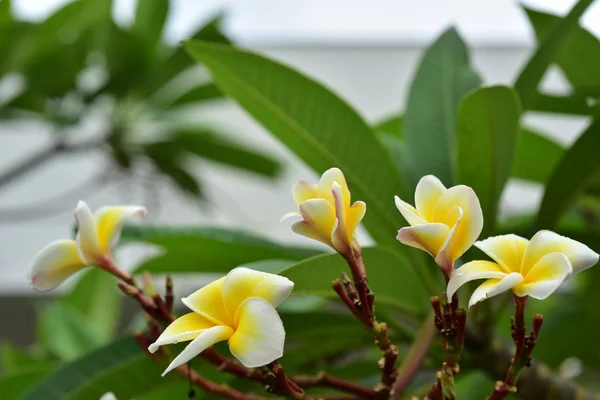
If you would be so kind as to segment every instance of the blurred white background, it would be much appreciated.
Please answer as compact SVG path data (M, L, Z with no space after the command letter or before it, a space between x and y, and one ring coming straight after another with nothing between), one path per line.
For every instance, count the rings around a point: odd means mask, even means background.
M174 0L174 9L167 27L167 39L174 43L183 38L195 27L219 11L226 12L226 31L238 43L290 64L324 83L342 96L371 122L403 109L410 82L424 47L449 25L454 25L471 46L474 63L487 84L512 83L535 43L525 16L516 0L457 0L450 2L439 0L410 1L378 0L364 2L357 0L288 0L220 1ZM314 174L233 104L219 104L208 109L204 106L197 117L224 126L240 140L269 152L285 163L285 172L275 183L210 164L198 164L197 169L205 180L213 206L211 210L202 209L195 201L182 197L165 182L153 182L154 191L125 180L79 195L68 196L58 204L52 202L53 216L17 223L1 218L28 207L43 208L46 201L71 188L77 188L97 174L104 165L101 155L70 156L50 163L0 190L0 296L28 292L27 269L36 252L49 241L70 235L73 208L80 197L88 201L93 208L103 204L142 203L149 207L151 222L218 224L245 228L282 241L306 242L291 233L288 225L278 223L280 215L294 208L289 189L298 178L317 179ZM28 154L48 144L49 136L41 126L0 125L0 170L7 168ZM527 116L527 124L544 130L563 144L570 144L585 125L584 119L569 117L551 119L541 115ZM539 188L512 181L504 196L503 209L506 213L517 213L536 208L540 194ZM42 19L65 0L13 0L17 13L26 19ZM538 0L525 3L542 10L564 14L573 4L572 0ZM589 29L600 35L600 2L595 2L581 22ZM133 14L135 0L116 0L115 15L121 23L127 24ZM566 89L565 81L557 70L551 70L543 83L547 89L558 93ZM121 256L123 265L131 264L140 252L130 250Z

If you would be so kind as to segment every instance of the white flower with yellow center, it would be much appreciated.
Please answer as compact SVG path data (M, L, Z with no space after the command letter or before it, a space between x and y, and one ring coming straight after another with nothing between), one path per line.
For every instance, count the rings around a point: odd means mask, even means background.
M244 366L251 368L265 365L281 357L283 353L285 334L282 322L275 308L290 295L294 284L287 278L272 274L260 272L243 267L239 267L231 271L224 277L200 289L181 301L193 312L180 317L170 324L155 342L148 347L150 352L155 353L160 346L187 341L192 341L170 364L163 375L187 362L209 347L218 342L228 340L230 351Z
M467 263L455 271L448 284L447 293L449 299L463 285L471 280L486 279L474 292L469 302L469 307L481 301L511 289L519 297L530 296L537 299L545 299L555 291L565 279L572 275L590 267L597 263L599 255L584 244L547 230L542 230L535 234L531 241L513 234L497 236L475 243L475 245L495 261L474 261Z
M472 188L462 185L456 186L446 189L439 179L431 174L422 178L417 185L415 193L415 208L396 196L395 201L397 207L410 226L401 228L398 233L397 238L401 243L424 250L434 257L437 264L449 273L453 268L454 262L470 248L477 239L483 227L483 213L478 199Z
M32 289L42 292L54 289L70 276L84 267L93 265L117 273L111 253L111 248L118 242L123 225L127 220L143 218L146 213L146 208L139 206L111 206L101 207L93 214L85 202L81 201L77 204L75 211L75 217L78 228L76 240L58 240L47 245L36 257L31 268L30 276Z
M292 189L293 198L299 208L299 212L289 212L282 217L281 222L291 217L301 217L302 221L297 222L292 225L292 230L299 234L319 241L326 244L342 254L347 254L353 245L355 230L366 213L366 205L361 200L351 204L351 196L344 175L339 168L331 168L322 175L318 184L312 185L302 180L297 182Z

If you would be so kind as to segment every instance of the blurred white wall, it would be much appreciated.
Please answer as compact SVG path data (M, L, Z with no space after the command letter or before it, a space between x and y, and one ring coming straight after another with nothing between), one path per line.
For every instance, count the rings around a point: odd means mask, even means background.
M448 2L430 0L419 2L377 0L368 3L340 0L325 2L313 0L279 2L275 0L197 2L193 0L177 0L174 15L169 22L167 36L174 41L185 36L195 24L224 5L229 11L228 29L240 43L291 65L323 82L347 100L371 122L403 109L410 82L424 46L450 24L455 24L468 42L474 45L471 55L486 84L511 83L528 55L533 44L532 35L517 3L508 0L483 2L475 0ZM220 224L248 229L278 240L309 244L292 235L287 224L278 224L279 216L293 208L290 192L291 185L299 178L316 179L315 175L234 104L220 104L199 110L198 118L222 125L244 142L270 152L286 164L285 172L277 182L271 182L210 164L198 164L197 171L205 180L213 206L212 210L203 209L192 200L180 196L165 182L152 182L153 191L138 183L126 180L112 184L94 194L66 196L53 216L22 223L8 223L0 218L0 295L18 294L29 290L26 275L30 263L36 252L49 241L69 235L75 201L82 197L94 207L113 203L141 203L149 205L151 222ZM0 191L0 216L30 205L44 207L45 200L90 180L104 164L100 153L57 159ZM0 129L0 171L48 143L48 135L41 127L2 125ZM551 119L536 114L526 119L531 125L544 129L562 143L570 143L586 124L581 118L564 117ZM503 207L510 213L534 208L539 200L539 188L512 183L504 198ZM14 1L20 14L33 19L42 17L63 1L22 0ZM543 84L548 88L559 92L567 88L559 71L551 71ZM125 24L132 14L134 1L117 1L116 14ZM597 31L600 27L600 2L584 18L585 25ZM539 1L527 4L543 4L545 9L565 12L574 1ZM124 253L123 264L130 264L138 252Z

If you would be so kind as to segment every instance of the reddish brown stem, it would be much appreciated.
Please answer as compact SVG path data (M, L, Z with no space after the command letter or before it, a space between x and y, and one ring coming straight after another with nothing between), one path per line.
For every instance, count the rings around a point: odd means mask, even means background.
M324 372L322 372L315 376L296 376L291 379L302 388L319 387L326 387L340 390L347 393L351 393L360 397L368 399L373 398L375 394L374 390L365 386L344 380L330 375Z
M371 323L365 316L358 307L358 304L352 300L342 284L339 279L332 282L332 288L356 318L360 320L365 326L370 327Z
M527 296L521 297L513 294L513 298L515 305L515 315L511 322L511 331L512 337L515 343L515 351L510 363L505 380L496 382L493 393L486 400L501 400L511 393L516 392L516 385L521 370L525 367L529 367L530 363L530 358L535 342L543 321L542 317L539 315L534 316L533 333L528 337L526 333L525 318L525 309L527 301Z
M165 306L170 315L173 310L174 296L173 287L173 283L172 279L170 275L167 275L165 285L166 286L165 291Z

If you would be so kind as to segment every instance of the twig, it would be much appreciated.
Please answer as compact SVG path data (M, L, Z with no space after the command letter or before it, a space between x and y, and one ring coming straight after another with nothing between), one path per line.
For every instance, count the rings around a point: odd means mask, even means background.
M374 397L376 393L374 390L365 386L344 380L330 375L324 372L322 372L315 376L295 376L291 378L298 385L303 388L318 387L326 387L340 390L347 393L351 393L361 398L369 399Z
M415 340L405 358L403 363L399 369L397 378L393 385L393 388L390 394L390 399L393 400L400 398L404 393L408 387L413 381L418 373L420 368L425 360L429 349L436 331L432 315L427 319L422 327L416 335Z
M95 140L72 145L68 145L61 141L56 142L43 149L39 150L18 162L17 164L0 174L0 188L36 168L40 166L51 159L60 154L73 153L81 151L85 151L97 147L105 142L104 138L102 141Z

